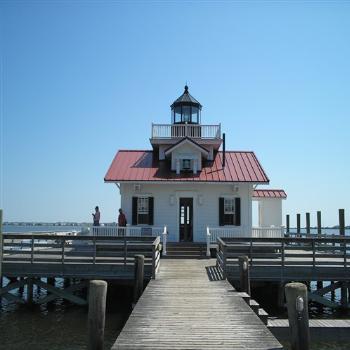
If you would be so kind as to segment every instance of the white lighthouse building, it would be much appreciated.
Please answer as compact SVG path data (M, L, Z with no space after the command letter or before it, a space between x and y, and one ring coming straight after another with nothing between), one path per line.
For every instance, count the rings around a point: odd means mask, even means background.
M210 125L202 123L202 106L190 93L186 85L184 92L171 106L171 124L152 124L150 142L152 148L148 150L122 150L118 151L104 179L108 183L116 183L120 189L121 205L131 229L139 228L140 235L147 234L160 227L167 227L167 240L173 242L206 242L209 234L213 243L217 236L268 236L281 234L282 214L282 200L286 198L284 190L258 190L256 186L269 184L269 179L254 153L249 151L226 151L220 123ZM252 200L259 200L259 228L252 228Z

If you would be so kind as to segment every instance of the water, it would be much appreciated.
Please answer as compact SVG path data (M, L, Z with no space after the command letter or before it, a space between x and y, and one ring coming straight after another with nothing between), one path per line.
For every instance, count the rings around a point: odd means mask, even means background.
M3 298L1 302L0 321L0 349L23 350L21 349L40 350L48 349L55 350L73 350L86 349L87 345L87 325L88 309L85 307L74 305L62 299L57 299L49 304L35 305L31 306L8 302ZM105 343L104 349L110 349L124 325L131 311L130 294L131 289L112 287L108 289L109 297L107 295L107 307L105 331ZM42 298L46 296L46 291L35 286L33 295L34 300L40 297ZM13 293L18 296L26 295L26 288L22 292L18 290ZM62 285L63 280L56 278L56 286ZM5 283L9 282L5 279Z

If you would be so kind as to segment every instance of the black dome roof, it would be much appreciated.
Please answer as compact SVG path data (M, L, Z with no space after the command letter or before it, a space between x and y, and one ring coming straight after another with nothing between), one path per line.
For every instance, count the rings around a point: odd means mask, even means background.
M202 106L194 97L189 94L188 90L188 86L186 84L184 92L179 98L175 100L171 106L172 109L177 106L186 105L191 106L195 106L199 108L200 110L202 107Z

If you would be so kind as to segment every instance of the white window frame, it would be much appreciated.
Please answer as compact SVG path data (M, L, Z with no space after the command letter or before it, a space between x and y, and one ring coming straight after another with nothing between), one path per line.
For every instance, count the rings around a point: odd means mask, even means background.
M235 214L236 216L235 203L236 197L223 197L224 199L224 223L223 221L224 226L235 226L235 224L234 224L236 219ZM228 215L232 216L232 223L226 223L225 216ZM227 202L231 202L232 203L227 203Z
M139 215L147 215L148 218L149 212L149 196L140 196L138 197L137 198L137 225L141 225L146 224L148 223L139 223ZM148 219L147 220L148 222Z

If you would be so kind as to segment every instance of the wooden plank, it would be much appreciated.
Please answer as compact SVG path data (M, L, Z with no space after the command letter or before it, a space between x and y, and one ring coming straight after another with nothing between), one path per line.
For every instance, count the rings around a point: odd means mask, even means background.
M162 261L162 266L156 280L151 280L129 318L112 349L243 349L282 349L282 347L266 328L259 318L225 279L209 279L207 272L216 269L215 261L211 260L167 259Z

